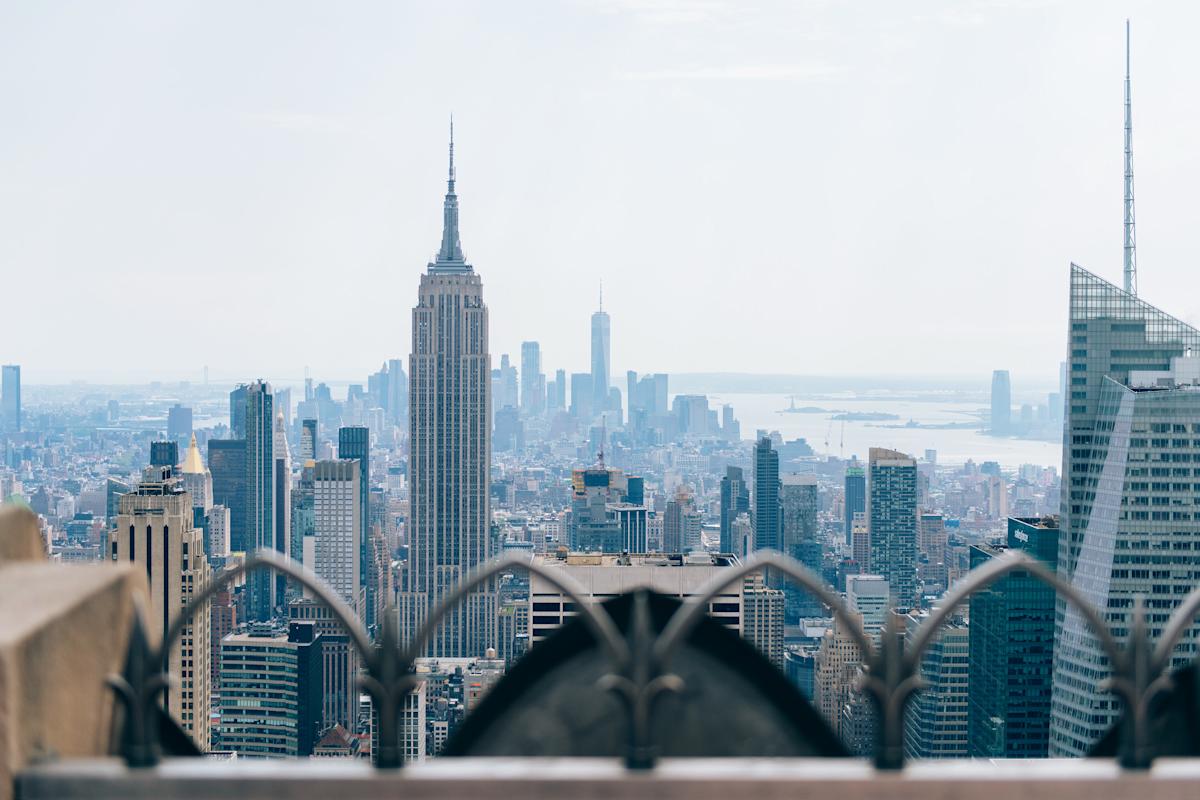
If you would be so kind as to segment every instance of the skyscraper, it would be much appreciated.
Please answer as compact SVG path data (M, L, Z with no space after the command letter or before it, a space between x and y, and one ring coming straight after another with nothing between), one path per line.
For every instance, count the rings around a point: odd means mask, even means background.
M21 431L22 427L21 410L21 381L19 365L2 365L0 369L0 432L16 433Z
M1150 636L1158 637L1172 608L1196 585L1196 570L1177 554L1200 546L1200 516L1187 510L1195 502L1191 462L1197 459L1194 434L1200 433L1200 358L1200 332L1078 266L1072 265L1068 340L1070 386L1064 430L1061 524L1057 573L1072 583L1118 629L1128 627L1135 596L1144 597ZM1107 660L1079 613L1059 600L1056 607L1054 668L1049 752L1051 756L1080 756L1116 721L1121 705L1096 685L1108 674ZM1189 629L1174 653L1177 665L1196 655L1196 627Z
M593 395L592 410L593 414L600 414L608 409L611 372L611 333L609 316L603 309L602 294L601 290L600 307L591 317L591 386Z
M738 544L733 537L733 522L740 513L749 513L749 488L744 479L744 471L739 467L727 466L725 476L720 480L720 553L734 553Z
M780 477L780 537L782 551L801 563L818 576L822 575L823 552L817 529L817 516L818 504L816 475L787 474ZM790 624L795 624L802 617L822 615L823 609L821 603L806 590L790 581L785 584L785 619Z
M273 395L269 384L259 380L245 387L245 406L244 421L246 437L245 452L246 479L245 484L245 544L251 551L259 549L276 549L275 504L276 494L275 475ZM265 621L271 619L278 604L275 575L264 569L251 572L246 581L249 592L248 615L250 621Z
M247 387L243 383L230 392L230 437L236 439L245 439L245 424Z
M168 409L167 430L167 438L174 441L186 439L192 435L193 429L193 412L191 407L185 407L177 403Z
M365 515L362 504L360 463L356 458L330 461L317 461L312 472L313 510L313 544L314 550L313 571L335 589L343 601L352 608L360 609L363 580L361 557L362 520Z
M541 363L540 344L535 341L522 342L520 374L521 392L520 402L522 411L528 415L539 415L544 411L546 395L545 388L545 376L541 370Z
M1019 571L972 595L969 606L969 756L984 758L1037 758L1047 756L1051 699L1055 605L1054 589ZM980 543L970 547L970 568L980 567L1009 550L1022 550L1052 570L1056 567L1059 533L1057 518L1009 518L1006 548Z
M159 628L159 638L165 634L172 620L191 599L206 588L210 578L210 568L206 558L202 531L193 527L192 501L169 467L147 467L142 481L134 490L120 496L116 524L110 538L111 557L113 561L144 565L151 599L151 624ZM170 674L179 679L169 685L164 695L164 705L200 748L206 749L209 743L210 665L210 614L208 608L201 608L191 619L168 657Z
M402 426L406 424L408 411L408 379L404 372L403 361L399 359L388 360L388 398L387 409L390 421L393 425Z
M191 498L192 507L201 511L199 516L203 517L213 505L213 484L211 472L204 466L197 444L195 435L192 433L188 451L181 468L181 478L183 489L188 492Z
M275 416L273 438L274 478L274 549L298 561L302 555L291 550L291 460L286 431L286 422L283 413L277 411ZM277 602L281 603L286 590L287 579L280 574L276 579L276 592ZM277 391L274 396L276 402L281 396Z
M300 443L299 456L302 466L305 461L316 459L316 455L318 436L318 423L316 419L306 418L301 421Z
M490 358L488 350L488 318L480 278L467 263L460 244L452 135L448 189L444 200L442 248L420 280L418 302L412 313L412 353L410 357L410 530L407 589L400 597L400 627L403 640L411 639L425 619L432 605L491 555L489 474L490 466ZM446 617L430 644L428 654L447 657L479 656L496 643L496 597L492 586L478 589Z
M921 660L921 674L929 685L914 697L909 713L905 717L905 749L907 757L917 759L962 758L967 756L969 627L960 616L944 624L939 634L927 648ZM911 640L919 625L927 619L927 612L911 612L906 618L907 633Z
M1009 372L1005 370L995 370L992 375L990 428L993 435L1006 435L1011 432L1011 386Z
M847 544L852 544L853 522L855 512L866 512L866 477L863 468L859 466L848 466L845 473L844 484L844 522L845 540Z
M208 467L212 475L213 501L215 505L222 505L229 509L229 544L232 552L245 552L253 550L253 546L247 542L246 499L247 490L246 441L239 439L210 439L208 443Z
M884 576L890 584L893 607L903 610L912 608L917 599L916 565L917 557L916 539L918 494L916 461L905 454L882 448L871 448L869 455L868 509L871 555L870 570Z
M781 550L783 545L780 534L780 520L779 497L780 490L779 471L779 453L773 449L771 439L767 436L762 436L754 446L753 451L754 468L753 517L755 537L755 549L766 549Z
M339 459L355 459L359 475L358 486L360 511L358 518L359 530L356 537L359 561L358 574L360 587L364 590L362 617L369 628L376 624L374 612L376 589L366 580L369 570L369 504L370 482L370 431L364 427L344 427L339 429L338 455ZM357 597L351 602L352 607L361 601Z

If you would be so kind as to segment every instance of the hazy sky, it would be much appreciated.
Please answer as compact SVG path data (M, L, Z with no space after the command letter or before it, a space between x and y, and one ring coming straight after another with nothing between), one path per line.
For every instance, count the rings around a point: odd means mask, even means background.
M583 0L562 3L0 2L0 360L23 364L27 381L195 379L208 364L213 379L295 379L307 364L319 378L361 378L388 357L407 356L418 277L439 245L448 115L455 113L463 247L484 280L494 362L528 338L542 341L546 370L586 371L589 322L601 277L612 321L613 371L723 371L834 374L979 374L1009 367L1015 380L1051 377L1064 354L1067 266L1073 260L1119 283L1121 267L1123 19L1132 17L1141 296L1188 321L1200 323L1196 186L1200 185L1199 5L1189 2L722 2Z

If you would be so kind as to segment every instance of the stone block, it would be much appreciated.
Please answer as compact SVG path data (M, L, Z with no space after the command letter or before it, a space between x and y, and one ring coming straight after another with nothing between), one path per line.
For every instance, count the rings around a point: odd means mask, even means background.
M38 524L36 515L28 509L18 505L7 505L0 508L0 563L15 561L45 561L45 548Z
M11 800L14 774L29 764L52 759L106 755L110 751L114 697L105 682L108 675L121 672L136 603L149 606L145 573L132 566L105 563L92 565L58 564L49 562L0 560L0 800Z

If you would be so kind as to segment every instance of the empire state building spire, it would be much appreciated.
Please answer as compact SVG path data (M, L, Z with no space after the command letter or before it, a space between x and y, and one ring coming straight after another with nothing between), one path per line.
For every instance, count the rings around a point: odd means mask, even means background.
M471 266L466 264L460 241L458 200L455 189L454 143L453 132L453 119L451 116L450 127L448 187L444 202L443 236L440 249L434 262L428 265L431 272L471 271Z

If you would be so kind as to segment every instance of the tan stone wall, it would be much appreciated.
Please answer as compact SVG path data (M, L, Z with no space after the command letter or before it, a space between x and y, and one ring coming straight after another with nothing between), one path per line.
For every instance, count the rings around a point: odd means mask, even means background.
M112 724L113 694L105 684L105 677L122 669L136 595L148 605L144 571L110 564L57 564L44 561L35 519L26 509L0 511L0 800L11 800L13 775L25 765L50 758L104 755L109 750ZM30 525L37 543L37 554L32 554L28 539Z

